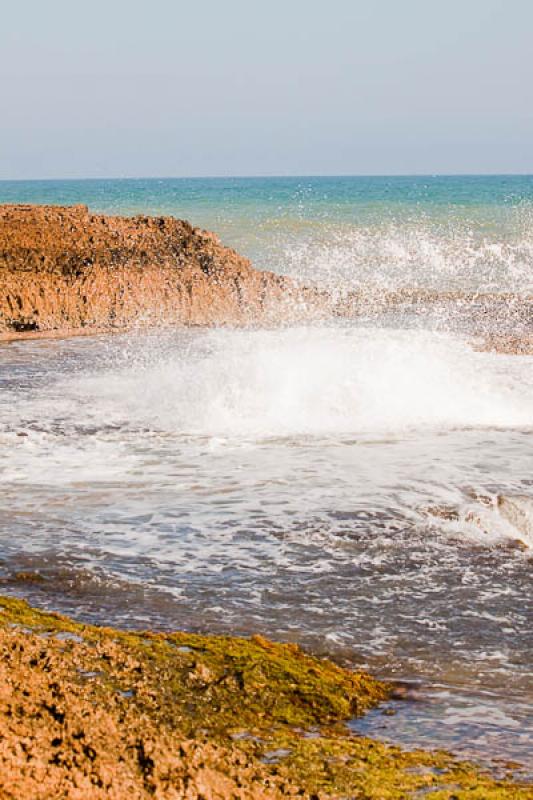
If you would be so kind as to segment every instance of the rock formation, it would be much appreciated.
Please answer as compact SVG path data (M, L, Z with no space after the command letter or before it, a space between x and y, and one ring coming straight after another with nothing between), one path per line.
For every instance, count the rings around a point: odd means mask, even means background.
M90 213L86 206L0 205L0 339L31 335L88 333L158 325L266 325L324 317L378 317L390 313L439 320L439 328L479 337L476 347L523 354L531 353L533 309L533 297L501 293L438 291L418 287L393 289L374 286L322 288L303 286L290 278L254 269L248 260L220 243L218 236L171 217L118 217Z
M107 330L162 323L196 325L243 324L275 317L280 307L301 300L291 279L253 269L249 261L221 244L215 235L170 217L113 217L89 213L86 206L60 207L52 206L0 205L0 334L27 332L76 332L86 330Z
M445 754L403 750L351 732L345 721L365 712L390 695L391 689L363 672L352 672L323 659L313 658L292 644L275 644L257 635L250 640L183 633L134 633L79 624L59 615L43 613L16 599L2 596L0 600L0 799L5 800L250 800L339 800L350 797L371 800L397 800L429 796L475 800L525 800L531 797L531 784L492 779L487 772ZM397 696L408 698L398 687Z
M515 528L519 535L519 539L528 547L533 546L533 498L528 496L520 495L510 496L500 495L498 498L498 508L502 517L508 521Z

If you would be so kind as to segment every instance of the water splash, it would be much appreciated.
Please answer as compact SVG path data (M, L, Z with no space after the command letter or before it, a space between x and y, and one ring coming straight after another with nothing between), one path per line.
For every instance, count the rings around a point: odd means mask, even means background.
M427 289L490 292L510 291L525 296L533 291L531 265L533 258L533 210L528 205L513 210L512 224L507 231L500 226L484 226L474 218L452 218L437 223L422 212L408 219L392 220L370 225L364 224L331 222L319 224L300 223L292 230L283 229L283 240L278 241L279 261L283 271L305 280L317 281L335 291L373 287L388 290L423 288ZM274 262L276 256L273 252L269 261Z
M87 411L116 424L133 423L180 434L263 437L311 435L397 433L411 430L498 427L533 427L533 359L517 359L475 352L465 342L446 335L424 331L348 328L301 328L270 331L215 331L196 337L185 352L174 352L171 356L143 355L141 364L136 358L123 370L80 379L66 388L66 394L76 394L80 406L88 396L93 400Z

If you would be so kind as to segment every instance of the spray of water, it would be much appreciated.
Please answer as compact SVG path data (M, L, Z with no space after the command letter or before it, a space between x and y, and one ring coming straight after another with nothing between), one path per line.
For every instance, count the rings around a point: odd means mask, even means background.
M307 222L295 223L292 230L285 227L279 241L272 237L271 263L282 270L305 280L317 281L335 291L373 287L389 290L423 288L438 291L513 292L525 297L533 291L531 267L533 256L533 213L529 205L513 209L508 230L498 225L464 217L435 222L420 213L412 218L386 221L373 225L332 222L312 224Z
M65 388L64 397L77 397L76 414L81 408L110 422L136 424L174 433L256 438L278 436L384 433L397 433L409 430L533 426L533 358L518 359L476 352L459 339L425 331L325 327L259 331L212 331L192 338L186 348L163 355L144 349L141 361L135 351L126 367L90 377L82 376ZM62 412L69 417L68 403Z

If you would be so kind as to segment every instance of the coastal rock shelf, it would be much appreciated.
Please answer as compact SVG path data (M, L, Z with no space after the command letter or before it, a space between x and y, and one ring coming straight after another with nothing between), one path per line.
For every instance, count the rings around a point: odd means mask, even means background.
M216 235L191 226L188 222L168 217L116 217L93 214L83 205L69 207L20 205L0 205L0 335L34 332L70 332L123 329L136 325L152 325L160 323L196 325L244 324L259 320L266 321L277 313L281 304L295 301L296 287L290 279L272 273L255 270L247 259L221 244Z
M525 355L532 352L533 299L530 294L444 291L418 287L385 289L377 284L356 288L307 285L276 273L254 269L248 259L221 244L217 236L173 217L110 216L91 213L86 206L18 205L0 205L0 340L38 335L93 333L163 325L214 326L261 326L325 318L366 318L392 314L415 317L449 331L477 337L475 347Z
M39 612L18 599L2 597L0 601L0 796L4 798L114 798L208 800L276 800L287 797L327 800L350 797L397 800L431 795L442 800L527 800L531 787L493 778L465 762L458 762L443 753L409 752L351 733L344 721L363 713L387 697L391 689L362 672L353 672L305 654L297 646L275 644L257 635L250 640L189 634L130 633L78 624L67 618Z

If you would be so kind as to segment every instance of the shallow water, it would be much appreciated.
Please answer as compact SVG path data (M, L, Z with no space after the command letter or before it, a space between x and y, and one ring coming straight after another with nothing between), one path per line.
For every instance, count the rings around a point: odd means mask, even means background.
M524 759L524 736L533 744L527 705L531 698L532 635L530 590L531 550L515 546L518 532L476 496L493 497L498 493L533 494L533 359L475 352L460 339L426 331L347 326L265 331L194 331L10 344L2 350L0 417L1 537L4 583L43 605L95 620L136 627L150 625L236 633L261 632L365 665L382 675L447 686L473 698L468 722L487 726L481 694L522 732L513 746L501 725L501 753ZM38 571L46 580L37 584L13 580L16 572ZM427 509L456 509L457 519L442 519ZM428 722L423 740L443 734ZM467 521L472 509L482 522Z
M431 318L402 313L306 328L246 331L181 331L8 344L0 348L0 591L15 592L42 606L71 613L83 619L135 627L153 626L246 634L256 632L293 641L388 677L416 683L419 701L394 705L391 717L378 710L354 726L408 744L449 747L469 756L517 759L533 774L533 685L532 542L502 518L494 502L499 493L533 497L533 358L475 352L450 324L450 315L437 309ZM214 229L262 265L326 283L336 288L422 286L511 292L518 298L531 292L533 178L310 179L0 183L0 201L85 202L107 212L173 213Z

